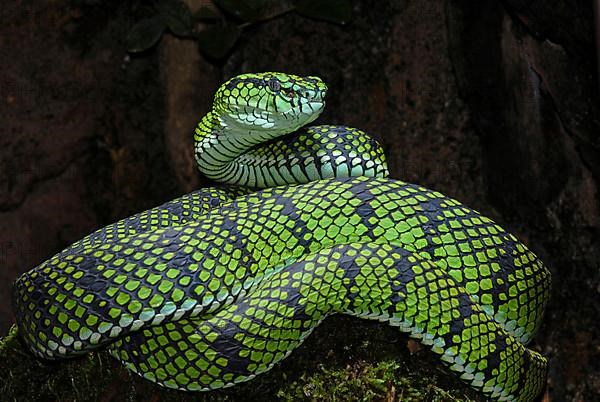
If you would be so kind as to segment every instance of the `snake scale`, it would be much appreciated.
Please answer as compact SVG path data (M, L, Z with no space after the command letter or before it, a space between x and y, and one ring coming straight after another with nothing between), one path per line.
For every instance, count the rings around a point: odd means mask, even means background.
M205 175L228 185L202 189L98 230L16 279L13 300L20 334L36 356L52 359L79 355L104 345L129 369L163 386L189 391L217 389L245 381L267 371L291 353L325 317L339 313L385 322L427 345L454 374L490 398L505 401L532 401L544 387L548 361L526 345L539 327L550 289L550 275L541 261L518 240L489 219L438 192L389 178L384 156L378 144L359 129L327 125L301 128L316 119L323 109L327 86L318 78L275 73L259 73L236 76L219 87L211 110L198 125L194 135L197 164Z

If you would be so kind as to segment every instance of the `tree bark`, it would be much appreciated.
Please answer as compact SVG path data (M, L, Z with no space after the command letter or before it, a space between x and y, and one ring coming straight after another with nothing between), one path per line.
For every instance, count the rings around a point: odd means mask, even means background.
M166 35L160 45L160 59L161 79L164 90L166 115L164 128L167 151L170 165L178 187L185 192L189 192L200 187L201 178L195 163L193 145L193 131L200 118L211 109L212 101L212 94L203 89L217 87L220 80L220 70L201 56L196 42L188 39L181 39L171 35ZM183 2L190 8L192 13L196 13L201 7L211 7L213 3L208 0L187 0Z

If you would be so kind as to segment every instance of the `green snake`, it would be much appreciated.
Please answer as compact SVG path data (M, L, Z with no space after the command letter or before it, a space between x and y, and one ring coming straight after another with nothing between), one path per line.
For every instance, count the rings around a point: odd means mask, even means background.
M277 73L259 73L236 76L217 89L212 109L195 128L195 153L199 168L208 177L229 184L196 191L98 230L16 279L13 297L20 334L36 356L52 359L75 356L105 345L128 369L165 387L191 391L215 389L241 383L269 370L293 351L326 316L340 313L385 322L427 345L454 374L490 398L505 401L532 401L544 388L548 361L526 346L539 326L549 294L551 276L541 261L518 240L489 219L437 192L389 178L384 156L378 144L359 129L327 125L301 128L321 114L327 88L321 79Z

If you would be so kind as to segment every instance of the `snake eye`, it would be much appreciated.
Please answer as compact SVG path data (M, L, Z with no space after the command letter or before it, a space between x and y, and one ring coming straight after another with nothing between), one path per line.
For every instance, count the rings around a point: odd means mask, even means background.
M280 90L281 86L279 80L278 80L275 78L270 78L267 83L268 87L274 92L276 92Z

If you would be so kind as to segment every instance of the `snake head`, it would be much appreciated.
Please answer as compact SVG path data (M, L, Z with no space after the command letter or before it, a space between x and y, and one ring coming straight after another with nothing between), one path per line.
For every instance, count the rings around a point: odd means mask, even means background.
M271 133L285 133L294 131L302 126L315 120L321 113L325 105L324 97L327 91L327 86L320 78L312 76L302 77L294 75L273 72L243 74L232 78L223 84L216 93L213 106L213 110L224 125L243 131L260 131L267 130Z

